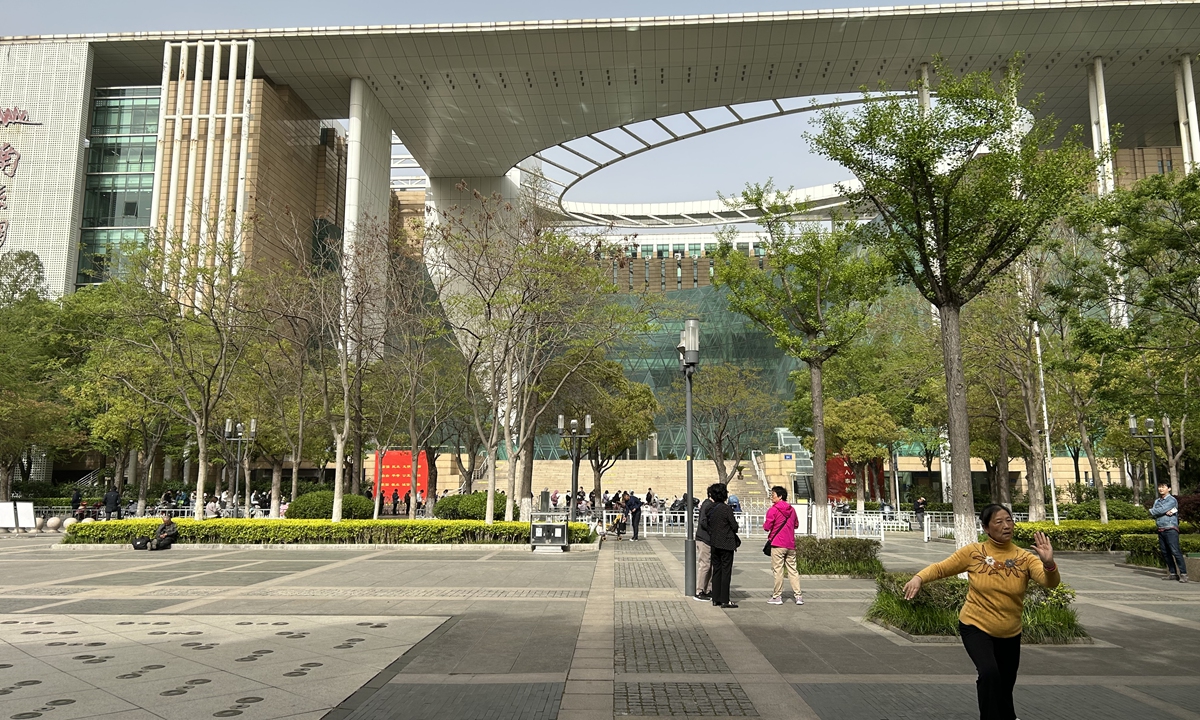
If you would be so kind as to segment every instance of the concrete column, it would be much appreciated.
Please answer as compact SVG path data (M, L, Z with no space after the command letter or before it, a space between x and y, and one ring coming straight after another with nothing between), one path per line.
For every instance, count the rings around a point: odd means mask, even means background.
M1193 168L1193 149L1189 127L1189 120L1187 112L1186 97L1182 69L1182 63L1177 62L1174 67L1174 75L1177 112L1185 173Z
M1180 62L1186 102L1190 143L1194 162L1198 162L1197 154L1200 150L1200 122L1197 117L1197 108L1192 71L1191 59L1190 55L1185 55Z
M1091 103L1094 150L1098 153L1109 150L1111 145L1103 69L1103 58L1096 56L1091 66L1089 80L1089 98ZM1104 195L1112 191L1114 174L1111 157L1101 165L1098 177L1099 187L1099 194Z
M391 117L364 80L352 77L350 91L349 126L347 136L347 171L345 205L344 249L351 253L355 236L364 222L387 222L389 215L390 199Z

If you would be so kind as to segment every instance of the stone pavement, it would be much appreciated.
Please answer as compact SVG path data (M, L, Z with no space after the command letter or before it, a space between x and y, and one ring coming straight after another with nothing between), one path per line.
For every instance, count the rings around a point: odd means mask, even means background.
M681 596L683 546L678 539L656 538L608 544L599 552L544 554L521 549L334 548L315 550L200 550L182 546L154 555L119 548L50 550L44 537L0 540L0 718L198 718L462 719L609 720L614 718L743 716L808 720L961 719L977 718L973 668L960 645L917 644L859 620L874 594L871 581L804 578L805 606L766 604L771 582L769 561L752 541L736 557L733 584L740 609L725 611ZM1094 645L1025 648L1016 698L1022 718L1107 720L1156 716L1200 720L1200 658L1192 651L1200 637L1200 586L1162 582L1150 573L1114 566L1115 557L1061 554L1064 580L1077 589L1081 620L1097 640ZM947 556L953 547L889 534L882 559L890 569L914 569Z

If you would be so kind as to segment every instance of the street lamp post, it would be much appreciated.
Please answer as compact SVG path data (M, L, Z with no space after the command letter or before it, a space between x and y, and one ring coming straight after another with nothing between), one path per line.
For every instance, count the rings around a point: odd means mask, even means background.
M1154 433L1154 419L1147 417L1145 420L1146 434L1138 434L1137 430L1138 428L1136 418L1131 414L1128 419L1131 438L1148 439L1150 447L1150 456L1149 463L1151 467L1154 484L1153 492L1158 484L1158 480L1156 462L1156 454L1154 442L1154 438L1161 438L1165 440L1166 436Z
M230 417L226 419L224 438L235 444L235 470L233 499L234 517L237 517L239 510L237 501L239 490L239 482L241 465L243 457L243 442L247 439L252 441L256 438L257 420L251 419L248 438L243 423L239 422L235 423ZM247 477L247 499L249 496L249 477Z
M686 501L685 505L686 531L684 553L684 591L687 596L694 596L696 592L696 556L693 507L694 497L693 448L692 407L692 382L699 363L699 320L695 318L685 320L685 326L680 335L680 340L677 350L679 355L680 369L685 379L685 428L686 444L685 449L686 471Z
M569 452L572 462L571 489L568 522L575 522L577 513L578 471L581 455L581 441L591 435L592 427L592 420L590 414L585 415L583 430L580 432L578 419L571 419L569 425L569 431L564 416L560 414L558 418L558 430L561 438L570 440L569 447Z

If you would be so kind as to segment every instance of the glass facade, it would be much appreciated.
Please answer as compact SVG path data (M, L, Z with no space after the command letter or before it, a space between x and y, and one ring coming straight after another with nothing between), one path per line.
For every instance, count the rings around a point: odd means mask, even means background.
M97 88L93 98L92 117L85 184L81 242L76 284L83 285L102 281L109 274L111 261L123 245L143 242L150 226L160 87Z

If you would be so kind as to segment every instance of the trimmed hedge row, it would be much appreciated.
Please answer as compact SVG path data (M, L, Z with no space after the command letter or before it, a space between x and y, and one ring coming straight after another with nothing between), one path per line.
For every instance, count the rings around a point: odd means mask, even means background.
M876 577L877 597L866 613L866 619L877 621L915 635L958 635L958 615L966 598L970 582L955 577L924 584L912 601L903 600L903 587L912 577L913 573L881 573ZM1070 606L1075 597L1075 591L1063 583L1051 591L1031 581L1027 589L1022 615L1024 642L1059 644L1075 638L1089 637L1079 624L1076 613Z
M1024 523L1017 523L1014 530L1014 541L1023 546L1028 546L1033 540L1034 533L1040 531L1046 534L1056 549L1063 550L1092 551L1106 551L1120 548L1121 535L1134 534L1156 534L1156 523L1152 520L1113 520L1106 525L1096 521L1063 521L1057 526L1051 521Z
M489 526L481 521L347 520L337 523L326 520L218 519L208 520L178 519L178 543L236 544L520 544L529 542L530 524L515 522L497 522ZM65 544L82 543L125 544L140 536L151 536L162 522L154 518L73 524L62 539ZM595 541L590 529L585 523L574 523L569 526L570 543L586 543Z
M286 513L287 519L327 519L332 517L334 497L333 491L318 491L299 496L288 507ZM375 511L373 502L362 496L346 493L342 497L342 519L371 519Z
M1106 501L1109 520L1142 520L1151 518L1145 507L1114 498ZM1100 505L1098 500L1091 500L1068 507L1065 515L1072 520L1100 520Z
M1126 563L1151 567L1166 568L1162 557L1157 535L1138 535L1133 534L1120 536L1120 548L1126 551ZM1179 538L1181 551L1185 554L1192 553L1200 553L1200 535L1194 534L1181 534Z
M848 575L864 578L873 578L885 569L877 556L881 547L880 542L875 540L850 538L835 538L819 539L808 536L796 537L797 571L802 575Z
M434 516L439 519L454 520L485 520L487 492L475 492L468 494L455 494L446 496L437 502L434 507ZM505 493L496 492L494 496L493 508L495 517L499 518L504 516L507 497ZM514 505L514 519L519 520L519 505Z

